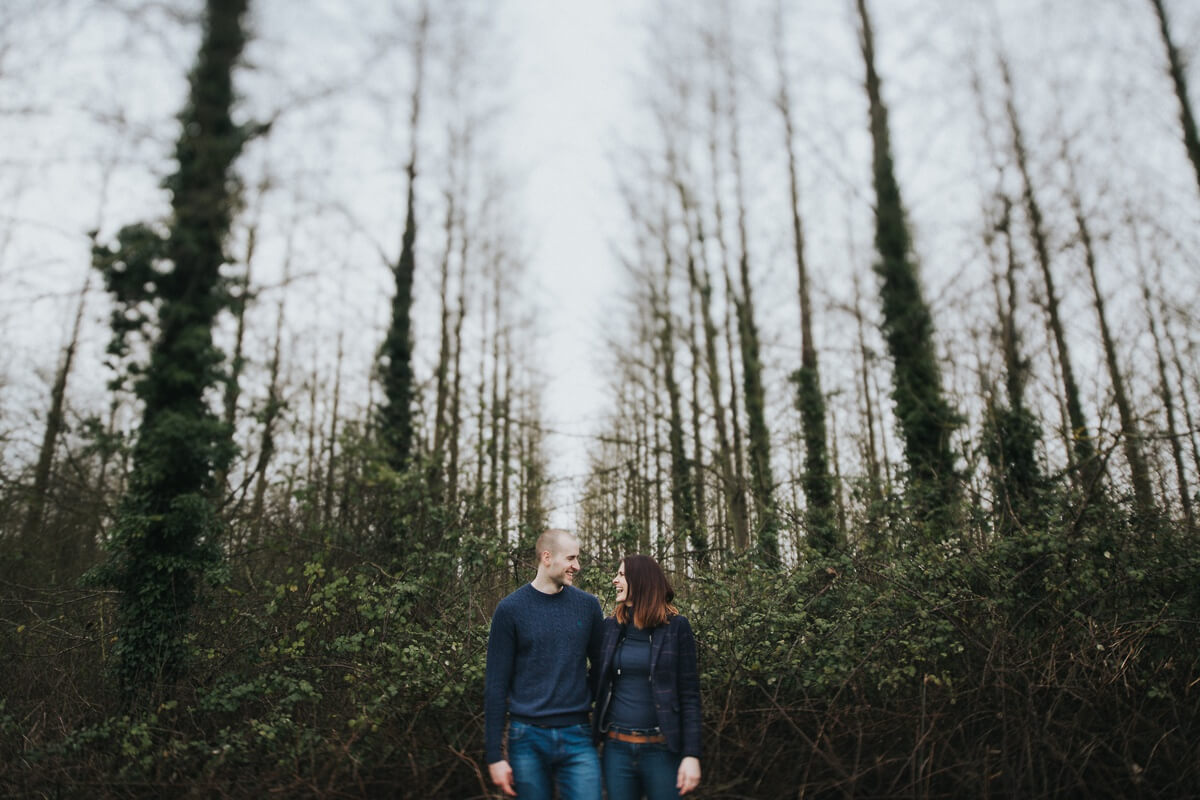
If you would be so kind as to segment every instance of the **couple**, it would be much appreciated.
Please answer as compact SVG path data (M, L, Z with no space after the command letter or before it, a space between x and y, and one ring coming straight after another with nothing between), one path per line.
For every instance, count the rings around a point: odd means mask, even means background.
M645 555L626 556L612 581L616 592L615 614L604 620L597 598L571 585L580 568L578 539L568 531L546 530L536 542L537 576L500 602L493 616L487 654L485 701L486 756L492 781L507 795L536 800L553 798L556 781L563 800L601 800L601 763L594 745L603 741L603 782L609 800L675 798L692 790L700 783L700 702L695 639L688 622L671 603L674 593L658 562ZM508 720L508 759L501 748L506 716ZM594 699L596 711L589 729L588 720Z

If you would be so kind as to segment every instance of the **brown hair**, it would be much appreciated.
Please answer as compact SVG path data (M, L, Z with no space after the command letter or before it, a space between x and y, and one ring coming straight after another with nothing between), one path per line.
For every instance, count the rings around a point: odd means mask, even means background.
M623 560L627 590L627 600L632 602L632 608L624 603L617 607L614 614L619 623L628 624L631 620L638 628L651 629L664 624L672 617L678 614L678 610L671 602L674 597L674 591L662 568L654 558L644 555L628 555Z

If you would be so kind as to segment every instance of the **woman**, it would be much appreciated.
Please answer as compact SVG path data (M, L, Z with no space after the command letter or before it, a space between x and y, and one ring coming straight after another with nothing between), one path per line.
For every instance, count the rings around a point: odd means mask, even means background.
M622 561L612 582L616 591L615 614L606 619L597 675L598 688L593 725L596 738L603 741L602 767L608 800L627 800L676 798L693 790L700 782L701 715L695 638L688 621L671 603L674 593L661 567L652 557L631 554Z

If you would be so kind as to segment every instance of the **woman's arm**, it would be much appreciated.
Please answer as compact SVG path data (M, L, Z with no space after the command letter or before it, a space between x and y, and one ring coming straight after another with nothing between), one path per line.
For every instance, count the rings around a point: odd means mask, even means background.
M677 688L681 717L682 754L687 762L689 756L696 760L695 769L697 783L699 779L699 765L698 760L701 754L702 722L700 700L700 686L698 672L697 647L693 632L686 618L680 617L678 623L679 627Z
M677 772L677 780L676 784L680 795L686 794L698 786L701 778L701 772L699 759L693 756L687 756L682 759Z

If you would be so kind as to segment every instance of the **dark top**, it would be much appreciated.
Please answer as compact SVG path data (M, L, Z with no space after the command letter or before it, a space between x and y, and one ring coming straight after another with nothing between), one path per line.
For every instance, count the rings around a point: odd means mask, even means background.
M506 712L515 719L546 726L587 724L591 703L588 662L597 663L603 617L597 597L569 585L553 595L545 594L527 584L501 600L493 615L488 642L485 684L485 739L486 761L490 764L503 759L502 742Z
M696 641L688 620L678 614L665 624L651 631L650 678L654 707L659 727L666 738L668 748L682 756L701 757L701 732L702 728ZM593 732L598 741L601 737L604 717L612 702L614 667L617 645L622 633L622 627L612 616L603 621L603 637L598 666L593 672L597 711L593 718Z
M650 675L651 633L629 624L623 638L618 645L614 658L612 700L608 710L608 724L627 729L643 730L658 727L657 714L655 710Z

